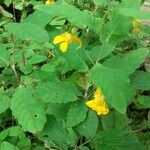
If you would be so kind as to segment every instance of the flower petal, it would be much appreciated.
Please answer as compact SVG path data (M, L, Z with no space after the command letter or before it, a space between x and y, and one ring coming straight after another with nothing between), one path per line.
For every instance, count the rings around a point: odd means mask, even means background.
M63 42L64 40L64 36L60 35L59 35L55 37L53 41L53 44L57 44Z
M60 49L62 52L66 52L68 47L68 42L62 42L60 45Z

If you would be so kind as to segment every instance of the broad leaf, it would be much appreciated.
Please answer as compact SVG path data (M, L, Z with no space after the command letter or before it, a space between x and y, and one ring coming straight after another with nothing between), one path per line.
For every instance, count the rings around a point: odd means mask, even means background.
M86 114L88 110L84 102L80 102L72 104L72 107L69 109L66 120L68 126L71 127L75 126L81 122L86 118Z
M84 136L88 139L90 139L94 137L98 128L99 124L99 121L97 116L95 112L91 111L89 111L85 120L78 125L77 124L76 130L80 135Z
M146 150L146 148L139 142L137 138L121 131L115 130L111 130L107 131L99 132L95 137L95 138L92 143L92 146L94 150L127 150L129 148L132 150Z
M107 102L113 107L119 111L119 112L124 113L125 113L127 105L131 98L131 89L129 84L129 80L126 74L122 70L105 67L99 64L96 64L91 70L92 77L96 85L97 86L101 88L103 92Z
M53 80L52 82L40 83L37 85L36 90L36 96L37 98L42 100L46 102L57 103L65 103L73 101L76 101L77 99L76 94L77 96L77 89L75 85L69 82L62 82Z
M32 88L25 88L21 87L17 89L16 90L12 98L12 100L11 107L13 116L17 119L18 119L18 121L22 126L25 131L29 131L35 133L42 130L43 127L46 121L45 111L43 106L37 100L33 98L32 93L33 93Z
M104 130L106 130L115 129L113 128L120 130L127 129L128 125L128 119L126 114L122 114L116 111L111 111L110 113L102 117L102 123Z
M148 11L142 11L141 8L141 1L139 0L133 0L135 1L127 0L123 0L119 7L119 9L117 9L118 12L122 14L127 16L132 17L139 19L149 19L150 17L148 16L150 16Z
M99 32L101 24L101 19L99 18L97 18L91 15L86 12L83 12L74 6L66 3L66 2L62 1L64 2L55 2L55 4L47 6L45 5L40 5L36 6L36 10L37 9L44 12L49 14L49 15L54 17L58 16L63 17L67 19L72 23L79 27L84 28L88 26L89 27L97 33ZM59 9L62 8L64 9Z
M45 126L43 130L39 135L38 138L46 143L48 145L56 148L60 147L59 148L66 150L67 150L69 146L70 147L74 145L76 141L76 136L73 130L72 129L65 126L64 127L62 123L60 122L62 121L57 121L53 118L48 118L48 121Z
M42 11L37 11L39 10L36 11L23 20L23 23L31 23L37 25L35 26L39 26L43 28L46 24L49 24L47 23L51 21L53 17L47 13Z
M123 70L128 74L130 74L134 72L135 70L136 69L143 63L145 58L148 54L149 50L148 52L148 49L140 48L142 49L133 50L123 55L119 55L113 56L106 61L105 60L104 65L110 67L118 69L122 69Z
M8 32L13 34L16 38L18 38L22 40L31 40L31 39L44 42L48 42L49 41L49 37L46 31L40 27L34 24L30 23L10 23L6 25L5 28Z
M106 44L104 44L100 46L97 46L93 47L90 51L87 51L87 53L88 57L92 59L93 61L97 61L102 59L106 57L110 54L112 54L110 53L114 50L115 46L111 45L108 43Z

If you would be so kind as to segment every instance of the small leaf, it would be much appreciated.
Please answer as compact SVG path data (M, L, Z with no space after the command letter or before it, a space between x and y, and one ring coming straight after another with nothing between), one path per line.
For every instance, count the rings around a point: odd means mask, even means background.
M136 71L131 77L131 86L132 84L135 88L143 90L150 90L150 72L138 71Z
M5 45L4 47L1 43L0 48L0 67L8 67L10 60L11 60L9 52L6 50Z
M143 108L150 108L150 96L138 96L137 101L138 99L139 105L142 109Z
M10 98L1 92L0 93L0 113L2 113L6 111L10 106Z
M17 147L8 142L5 142L5 141L1 143L0 146L0 150L19 150Z
M28 63L33 65L39 63L40 63L46 60L47 58L47 57L43 55L36 54L32 56L28 61Z

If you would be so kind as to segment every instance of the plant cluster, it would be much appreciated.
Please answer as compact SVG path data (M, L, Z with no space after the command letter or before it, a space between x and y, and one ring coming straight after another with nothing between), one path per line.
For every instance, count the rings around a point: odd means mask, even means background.
M141 10L142 1L138 0L45 0L1 0L0 5L1 18L0 25L0 128L0 150L124 150L128 149L133 150L150 150L150 91L150 62L149 64L150 53L149 49L150 43L149 39L150 27L141 22L150 18L150 14Z

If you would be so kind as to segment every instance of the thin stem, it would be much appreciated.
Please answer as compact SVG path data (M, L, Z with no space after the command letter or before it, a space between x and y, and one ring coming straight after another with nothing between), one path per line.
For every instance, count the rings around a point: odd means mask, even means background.
M18 82L19 82L19 78L18 74L16 70L15 64L16 56L15 44L14 39L12 34L11 33L11 37L13 44L13 61L11 67Z

